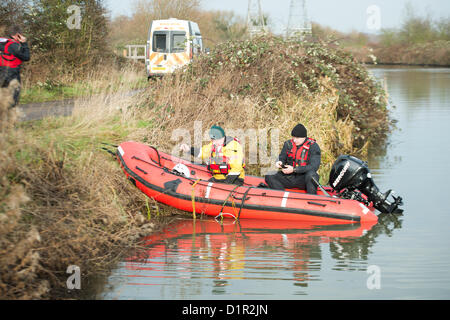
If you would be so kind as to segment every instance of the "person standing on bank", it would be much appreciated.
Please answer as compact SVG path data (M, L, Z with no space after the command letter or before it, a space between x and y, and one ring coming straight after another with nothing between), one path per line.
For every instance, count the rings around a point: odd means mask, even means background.
M315 140L307 137L307 130L302 124L298 124L293 129L291 133L292 139L285 142L275 167L282 169L275 174L265 176L265 180L270 189L283 190L286 188L297 188L306 190L308 194L317 194L317 185L313 180L319 181L319 175L317 174L321 161L321 151L319 146Z
M0 87L8 87L11 82L15 79L20 83L21 82L20 75L20 69L22 62L30 60L30 51L27 42L27 38L22 35L21 29L17 26L13 26L8 29L8 34L9 38L0 38ZM20 86L14 91L14 104L11 108L16 106L19 102Z
M207 167L213 176L209 181L231 184L242 185L244 184L245 172L245 167L243 149L238 140L235 138L225 135L225 131L219 126L213 125L208 133L212 141L205 145L199 150L193 147L190 148L187 144L181 144L180 149L185 152L189 152L190 150L191 155L201 158L203 162L207 162Z

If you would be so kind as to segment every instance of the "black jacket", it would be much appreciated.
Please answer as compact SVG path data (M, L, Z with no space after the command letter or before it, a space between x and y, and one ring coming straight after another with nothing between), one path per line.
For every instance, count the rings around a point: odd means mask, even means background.
M28 44L26 43L12 43L9 47L7 51L19 59L24 62L30 60L30 52ZM16 78L20 83L20 66L17 68L12 68L0 66L0 85L5 86L9 85L9 82ZM0 51L4 51L4 47L6 43L0 43Z
M317 172L319 168L321 161L321 150L318 144L315 142L311 144L308 154L307 161L307 166L296 166L294 169L294 173L298 174L302 174L311 171ZM288 165L293 166L293 159L287 156L288 152L292 149L292 141L288 139L284 144L278 159L284 164ZM297 147L300 148L306 141L303 144Z

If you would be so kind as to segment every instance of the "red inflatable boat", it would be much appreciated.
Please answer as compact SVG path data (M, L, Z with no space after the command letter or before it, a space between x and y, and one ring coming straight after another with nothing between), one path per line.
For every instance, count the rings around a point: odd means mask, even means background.
M160 202L181 210L198 214L204 214L215 217L228 217L236 219L261 219L301 221L323 224L331 224L376 222L378 218L374 213L374 208L358 201L336 197L336 193L329 187L323 187L329 196L319 189L317 195L311 195L302 190L289 189L284 191L256 187L265 179L260 177L246 176L244 185L240 186L209 182L211 175L204 165L192 163L159 151L155 148L147 145L135 142L124 142L118 146L116 156L128 179L138 188L148 196Z

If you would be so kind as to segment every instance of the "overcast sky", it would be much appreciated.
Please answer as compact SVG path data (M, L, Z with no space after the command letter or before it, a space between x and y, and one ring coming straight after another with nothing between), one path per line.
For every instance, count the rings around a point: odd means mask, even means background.
M306 0L308 13L310 20L337 30L346 32L354 30L370 33L376 33L379 28L388 28L399 27L404 15L405 4L410 2L416 10L418 15L423 16L430 14L433 18L450 17L450 0L336 0ZM262 6L263 12L269 15L271 22L271 26L274 32L280 32L286 27L289 15L289 9L291 0L260 0ZM247 17L248 4L248 0L201 0L203 8L209 10L226 10L233 11L243 17ZM111 12L113 17L120 14L125 14L129 15L132 11L133 0L105 0L106 5Z

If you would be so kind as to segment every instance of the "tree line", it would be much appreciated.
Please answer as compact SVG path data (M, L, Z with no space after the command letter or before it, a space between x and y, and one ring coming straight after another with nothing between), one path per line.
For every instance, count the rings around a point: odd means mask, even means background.
M172 17L191 20L198 22L203 35L205 44L209 46L231 39L239 39L245 36L246 32L245 20L231 11L206 11L202 9L199 0L135 0L132 5L132 12L130 16L122 15L112 18L103 0L5 0L0 3L0 36L4 36L9 25L19 25L28 39L32 54L32 61L25 66L27 79L49 79L68 75L74 78L79 78L100 64L110 63L118 59L113 50L122 48L127 44L145 44L149 26L152 20ZM78 10L70 11L75 6Z
M386 46L389 46L399 44L404 44L409 45L429 42L442 40L446 41L450 41L450 21L449 17L444 17L437 19L432 17L431 13L427 13L424 17L417 14L417 10L413 7L411 3L405 4L404 13L404 17L401 26L398 28L381 29L380 43Z
M61 73L80 73L96 65L104 58L108 58L108 23L107 12L102 0L5 0L0 5L0 25L3 29L3 36L9 25L16 25L20 26L24 34L28 39L32 54L32 61L28 67L34 69L34 73L44 74L51 77ZM78 26L71 21L71 15L79 15L72 18L79 21ZM68 10L70 6L79 10L72 11Z

